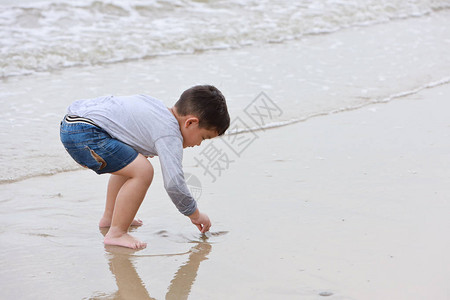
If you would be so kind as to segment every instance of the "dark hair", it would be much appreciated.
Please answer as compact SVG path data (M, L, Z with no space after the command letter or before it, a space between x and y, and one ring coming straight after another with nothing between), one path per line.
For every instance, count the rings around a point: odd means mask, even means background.
M180 116L193 115L199 119L199 127L217 131L219 135L223 135L230 125L230 118L228 112L225 98L217 88L211 85L198 85L188 89L182 93L179 100L175 104L176 111Z

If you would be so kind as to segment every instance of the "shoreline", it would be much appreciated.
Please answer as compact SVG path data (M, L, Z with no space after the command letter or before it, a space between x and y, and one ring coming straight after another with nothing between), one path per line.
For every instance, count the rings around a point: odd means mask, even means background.
M427 90L450 84L450 77L445 77L439 80L430 82L417 88L406 91L398 92L381 99L376 99L370 102L360 104L353 106L346 107L327 112L323 112L315 113L300 119L293 119L270 124L259 127L246 128L233 132L229 132L225 133L225 136L240 134L244 134L248 132L263 132L270 129L276 129L282 127L294 125L305 122L318 117L325 117L331 115L349 112L380 104L387 104L400 99L413 96ZM66 169L59 172L49 171L46 173L30 175L23 177L12 179L0 179L0 185L8 184L18 182L37 177L48 176L52 176L58 174L83 170L83 168L79 167L75 164L73 164L73 169Z

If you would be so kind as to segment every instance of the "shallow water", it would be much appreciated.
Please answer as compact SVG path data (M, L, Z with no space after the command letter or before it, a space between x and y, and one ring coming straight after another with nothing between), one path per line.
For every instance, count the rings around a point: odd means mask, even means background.
M175 214L165 222L167 204L171 205L170 200L155 201L150 205L142 207L140 213L148 216L154 214L161 216L152 219L146 218L147 222L144 227L131 229L132 234L145 239L149 244L148 249L137 251L120 247L102 245L102 236L106 233L103 229L95 230L99 210L103 206L104 188L107 177L98 176L81 171L68 173L71 178L79 182L83 186L89 182L103 185L99 188L94 186L81 190L79 185L70 186L65 179L59 185L48 186L48 177L38 177L28 181L26 190L20 188L21 182L6 185L1 194L1 205L0 244L9 246L1 256L2 270L0 274L3 284L1 295L2 299L128 299L133 296L142 299L151 299L150 294L160 299L162 294L177 299L188 295L200 263L207 258L216 244L223 242L227 238L228 230L221 230L221 224L216 224L214 230L202 236L188 220ZM160 195L163 190L156 188L149 193L153 195ZM150 278L151 286L144 285ZM146 272L139 270L144 264ZM41 192L44 185L46 192Z

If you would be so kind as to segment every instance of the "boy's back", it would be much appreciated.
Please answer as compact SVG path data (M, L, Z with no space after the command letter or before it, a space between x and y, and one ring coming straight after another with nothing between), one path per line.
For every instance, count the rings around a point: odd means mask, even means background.
M90 119L106 131L114 138L118 139L134 148L141 154L149 156L158 155L157 149L155 149L155 142L162 137L170 137L180 142L178 147L182 154L182 138L177 120L170 111L161 101L146 95L135 95L122 97L110 96L75 101L68 109L68 114Z

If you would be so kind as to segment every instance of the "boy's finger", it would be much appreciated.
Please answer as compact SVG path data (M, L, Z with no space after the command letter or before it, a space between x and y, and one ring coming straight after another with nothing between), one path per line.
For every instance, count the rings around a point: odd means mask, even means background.
M209 231L210 226L204 226L202 230L202 233L205 233Z
M202 232L202 225L200 224L195 224L199 230L200 231Z

